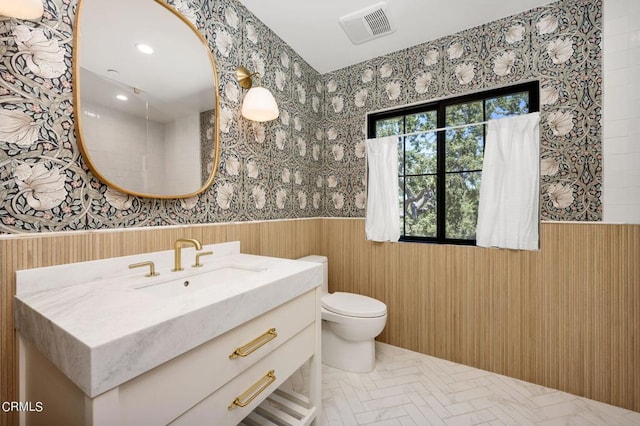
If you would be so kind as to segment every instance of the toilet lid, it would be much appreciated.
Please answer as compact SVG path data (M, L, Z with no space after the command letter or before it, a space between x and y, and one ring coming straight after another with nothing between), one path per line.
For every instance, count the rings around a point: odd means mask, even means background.
M380 301L367 296L357 294L341 292L336 292L322 297L322 306L329 311L346 316L368 318L384 316L387 312L386 305Z

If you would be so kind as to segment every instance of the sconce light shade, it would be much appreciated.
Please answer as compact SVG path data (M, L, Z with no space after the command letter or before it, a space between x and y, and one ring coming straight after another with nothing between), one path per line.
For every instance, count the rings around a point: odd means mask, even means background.
M20 19L39 19L43 14L43 5L42 0L0 0L0 15Z
M250 120L261 122L273 120L279 116L279 111L278 106L272 94L268 89L261 87L252 87L247 93L244 98L241 111L242 116Z
M253 76L261 76L256 72L252 73L246 68L241 66L236 69L236 77L242 88L249 89L244 98L241 110L242 116L250 120L261 122L273 120L279 116L279 110L276 102L272 94L269 90L262 87L253 87Z

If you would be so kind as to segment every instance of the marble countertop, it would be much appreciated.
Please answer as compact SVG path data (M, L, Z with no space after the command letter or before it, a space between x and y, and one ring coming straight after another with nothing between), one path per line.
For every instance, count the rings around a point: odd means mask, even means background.
M172 272L174 250L21 271L17 271L17 293L14 300L14 323L19 333L36 347L89 397L94 397L194 348L320 285L322 280L321 265L287 259L241 254L238 242L204 246L202 251L214 251L214 255L202 257L203 268L190 268L196 252L191 248L183 249L183 262L186 271ZM168 294L160 289L169 285L168 281L192 279L193 283L210 279L218 282L200 287L194 286L178 296ZM128 270L128 264L152 259L160 273L158 277L145 277L146 268ZM228 266L252 268L256 271L241 270L237 275Z

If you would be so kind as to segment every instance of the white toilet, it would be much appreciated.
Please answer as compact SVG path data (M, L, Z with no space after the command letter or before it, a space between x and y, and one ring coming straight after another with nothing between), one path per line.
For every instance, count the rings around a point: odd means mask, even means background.
M321 306L322 328L322 362L327 365L344 370L354 372L371 372L375 367L375 347L374 338L380 334L385 326L387 318L387 306L379 300L362 295L342 292L328 293L328 269L327 258L323 256L310 255L297 260L323 264L323 277Z

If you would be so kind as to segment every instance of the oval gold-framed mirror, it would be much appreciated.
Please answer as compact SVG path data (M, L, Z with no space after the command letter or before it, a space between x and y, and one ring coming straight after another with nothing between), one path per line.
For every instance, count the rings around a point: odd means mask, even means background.
M194 24L173 7L160 0L131 1L127 0L79 0L75 21L73 60L73 73L75 128L79 147L85 161L93 174L104 183L126 194L150 198L188 198L202 193L213 183L219 159L219 120L218 77L215 61L206 41Z

